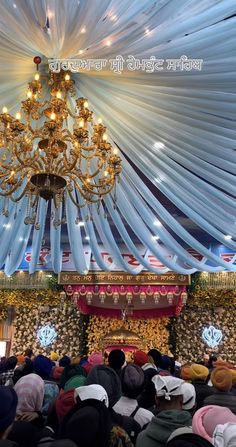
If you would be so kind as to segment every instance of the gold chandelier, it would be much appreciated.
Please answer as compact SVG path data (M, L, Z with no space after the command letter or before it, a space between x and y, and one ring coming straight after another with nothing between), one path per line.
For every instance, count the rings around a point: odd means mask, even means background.
M122 169L121 160L117 153L117 149L112 147L108 140L106 129L100 118L96 124L93 120L93 112L89 109L87 99L82 97L75 99L71 98L75 95L74 82L66 72L52 73L48 76L42 76L50 89L50 100L39 101L42 93L42 86L38 70L33 81L28 84L27 99L22 102L21 111L16 113L15 117L8 113L7 108L3 107L0 117L0 195L10 199L15 202L20 201L24 196L28 197L28 204L35 216L40 197L48 201L52 198L57 209L68 195L74 204L79 208L92 203L100 203L105 195L110 193L114 189Z

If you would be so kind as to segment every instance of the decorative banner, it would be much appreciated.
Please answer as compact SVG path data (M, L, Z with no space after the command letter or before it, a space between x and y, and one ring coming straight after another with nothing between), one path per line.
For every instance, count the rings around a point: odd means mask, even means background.
M226 290L232 289L236 290L236 273L234 272L225 272L211 273L203 272L199 274L199 283L201 284L201 288L207 287L205 288L224 289L228 289Z
M49 247L43 247L40 252L36 270L48 270L52 271L51 252ZM230 262L235 254L233 251L228 248L221 245L215 245L212 249L213 253L221 257L225 262ZM145 257L151 266L157 268L162 268L163 266L162 262L157 259L150 251L146 251L142 245L138 245L136 248L138 249L141 256ZM62 254L62 271L75 271L75 268L71 251L64 248ZM121 246L120 248L122 256L130 267L135 267L139 266L139 263L135 257L127 250L125 246ZM89 271L100 271L100 269L91 253L90 245L84 245L84 252L86 259L90 259ZM119 270L114 263L109 252L102 246L100 248L100 254L104 261L108 264L112 271L119 271ZM29 270L29 265L32 255L32 247L27 247L24 257L19 267L19 270ZM194 257L199 260L203 259L202 255L190 248L187 251ZM163 247L166 254L166 258L173 259L173 254Z
M37 331L37 337L39 344L43 347L45 347L51 345L56 338L57 337L57 333L53 327L49 325L45 325L47 326L44 326Z
M62 284L66 285L73 284L92 284L101 285L106 284L139 285L145 285L152 284L156 285L160 284L171 285L190 285L190 275L181 275L169 272L164 275L158 275L153 273L145 272L138 275L132 275L121 272L113 273L108 272L96 273L91 272L86 275L82 275L72 272L63 272L58 275L58 284Z
M202 337L205 342L210 348L214 348L218 346L222 340L223 335L221 330L217 329L213 326L205 327L202 333Z

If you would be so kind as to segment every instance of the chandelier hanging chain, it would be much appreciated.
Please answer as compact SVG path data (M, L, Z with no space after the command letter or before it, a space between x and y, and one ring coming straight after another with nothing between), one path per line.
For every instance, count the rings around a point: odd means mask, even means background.
M57 210L67 195L79 209L89 203L100 203L105 195L115 191L116 183L122 170L121 162L117 148L113 148L109 142L105 127L100 119L94 124L93 113L89 108L87 99L82 97L75 99L75 110L71 109L72 98L75 94L74 82L68 73L51 73L47 79L50 90L50 100L39 101L43 90L39 72L37 70L34 80L28 83L27 99L22 102L20 112L16 113L15 117L8 113L7 108L3 107L0 117L0 152L1 156L0 169L0 195L17 202L26 196L28 200L28 204L32 211L32 216L28 216L27 223L35 218L37 213L39 198L47 200L53 199Z

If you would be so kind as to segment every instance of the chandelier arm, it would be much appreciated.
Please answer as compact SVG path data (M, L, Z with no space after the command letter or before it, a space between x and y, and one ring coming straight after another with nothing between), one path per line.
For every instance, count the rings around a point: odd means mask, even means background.
M23 191L20 195L20 196L16 198L12 197L11 198L12 201L16 203L17 202L18 202L24 197L25 193L27 190L29 186L29 181L28 181L26 186Z
M86 200L82 205L81 205L77 203L72 194L71 191L68 191L69 196L72 201L77 208L79 209L84 208L87 204ZM80 192L83 198L83 199L87 200L86 199L83 195L81 191Z
M22 183L23 182L18 182L11 190L4 193L3 194L0 189L0 197L1 196L7 196L7 197L16 191L16 190Z

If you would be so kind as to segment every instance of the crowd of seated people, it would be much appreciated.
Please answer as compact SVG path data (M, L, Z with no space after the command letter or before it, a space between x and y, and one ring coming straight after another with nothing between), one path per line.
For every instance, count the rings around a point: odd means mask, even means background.
M236 369L233 365L215 357L182 365L167 355L163 355L156 349L152 349L147 353L140 351L134 352L132 362L127 363L123 351L118 349L113 350L105 360L102 353L96 352L85 358L78 356L74 358L65 355L61 358L53 351L49 356L41 355L34 356L30 348L25 353L16 357L2 358L0 364L0 447L165 447L236 447Z

